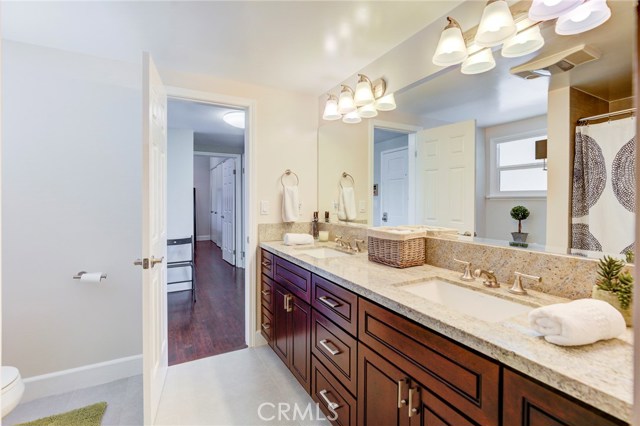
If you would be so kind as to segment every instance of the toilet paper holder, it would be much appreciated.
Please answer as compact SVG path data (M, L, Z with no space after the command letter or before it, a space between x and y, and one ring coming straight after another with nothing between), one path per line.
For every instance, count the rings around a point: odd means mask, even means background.
M88 272L86 271L79 271L75 276L74 274L73 279L81 279L82 276ZM105 273L104 273L100 275L100 280L105 279L107 278L107 274Z

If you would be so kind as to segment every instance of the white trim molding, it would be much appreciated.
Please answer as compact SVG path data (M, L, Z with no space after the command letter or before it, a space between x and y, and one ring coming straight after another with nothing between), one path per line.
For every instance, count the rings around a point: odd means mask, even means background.
M108 361L31 377L24 379L25 391L21 403L40 398L59 394L93 386L99 385L142 374L142 354Z

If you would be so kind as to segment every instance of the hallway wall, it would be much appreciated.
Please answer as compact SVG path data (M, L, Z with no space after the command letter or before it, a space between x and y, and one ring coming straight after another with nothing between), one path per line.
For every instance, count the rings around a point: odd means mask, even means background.
M196 228L197 240L210 240L210 217L211 205L210 182L210 156L199 156L197 155L193 157L193 187L196 188Z

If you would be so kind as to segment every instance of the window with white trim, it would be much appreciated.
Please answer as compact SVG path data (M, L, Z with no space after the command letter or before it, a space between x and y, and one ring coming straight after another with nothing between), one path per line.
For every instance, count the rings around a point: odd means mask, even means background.
M489 197L546 197L547 187L547 172L544 168L544 160L535 158L535 141L547 138L545 130L512 136L491 139L489 145L490 149L489 186Z

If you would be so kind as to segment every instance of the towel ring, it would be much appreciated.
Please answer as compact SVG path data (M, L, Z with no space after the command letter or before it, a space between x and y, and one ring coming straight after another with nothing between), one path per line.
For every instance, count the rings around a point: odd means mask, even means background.
M284 189L285 186L284 181L285 174L286 176L290 176L292 173L294 177L295 175L296 181L295 185L296 187L299 183L299 178L297 174L289 169L287 169L283 174L281 177L281 183Z
M344 188L342 181L344 179L349 178L351 182L351 187L354 187L355 185L355 181L353 177L349 174L345 172L343 172L340 181L339 179L339 184L341 188Z

